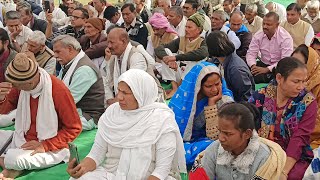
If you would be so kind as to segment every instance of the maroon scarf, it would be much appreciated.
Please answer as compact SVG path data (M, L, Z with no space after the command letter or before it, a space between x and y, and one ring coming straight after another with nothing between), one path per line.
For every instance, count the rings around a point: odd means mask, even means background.
M6 51L4 51L0 56L0 83L5 81L5 75L4 77L5 68L4 66L10 54L10 51L8 50Z

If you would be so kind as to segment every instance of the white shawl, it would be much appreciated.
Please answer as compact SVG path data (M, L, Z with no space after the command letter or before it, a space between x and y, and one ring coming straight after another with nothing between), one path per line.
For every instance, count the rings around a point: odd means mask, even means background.
M129 42L122 57L121 63L121 67L119 63L119 59L117 56L114 63L113 79L114 83L114 88L115 92L117 92L118 82L118 78L119 80L120 75L127 71L127 68L129 57L130 52L133 46L132 46L130 42Z
M36 88L30 91L25 91L21 90L20 93L18 102L17 109L15 124L15 129L13 141L15 147L21 147L26 141L24 136L30 128L31 123L30 102L30 96L35 99L39 97L37 114L36 119L36 125L37 137L39 141L42 141L56 136L58 131L58 119L57 115L53 101L52 94L52 81L50 75L43 69L39 67L40 77L40 81Z
M75 69L77 65L81 58L82 59L85 55L85 53L81 50L76 57L72 60L72 64L65 75L62 80L67 87L69 87L70 80L71 76Z
M172 169L175 173L186 172L185 153L183 145L183 141L174 118L174 114L164 103L156 103L157 95L157 85L153 78L149 74L142 70L135 69L131 69L120 76L119 81L125 81L131 89L139 105L139 108L135 110L122 110L118 103L111 105L102 116L99 121L98 132L109 145L123 149L121 155L115 179L120 180L131 179L135 180L142 179L147 179L146 174L152 160L152 145L156 144L162 135L167 133L174 132L176 136L177 148L172 165Z

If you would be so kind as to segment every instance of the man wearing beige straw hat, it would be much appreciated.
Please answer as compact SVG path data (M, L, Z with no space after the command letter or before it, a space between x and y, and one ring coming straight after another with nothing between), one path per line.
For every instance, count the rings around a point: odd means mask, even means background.
M3 170L0 174L0 179L7 178L14 178L21 174L24 170L40 169L50 167L68 159L68 147L67 143L72 141L78 136L82 129L81 123L71 94L66 86L54 76L50 75L43 69L39 67L36 62L28 58L26 54L22 53L18 53L13 61L11 61L6 70L5 75L7 82L0 83L0 113L6 113L13 109L17 108L14 132L10 131L0 130L0 137L0 165ZM1 153L4 148L4 154Z

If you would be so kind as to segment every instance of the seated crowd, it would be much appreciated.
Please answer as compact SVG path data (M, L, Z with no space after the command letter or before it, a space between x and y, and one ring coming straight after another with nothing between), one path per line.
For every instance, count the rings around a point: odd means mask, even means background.
M161 180L167 179L218 180L278 179L285 180L318 179L320 174L320 4L318 0L297 1L285 7L273 1L264 4L263 0L221 0L217 1L189 0L136 0L115 6L104 0L93 0L86 5L73 0L64 0L56 7L53 0L39 2L17 0L0 4L0 98L0 180L15 179L26 171L39 170L52 167L62 163L69 163L66 170L71 179L96 180L136 179ZM69 146L83 131L94 131L96 135L89 154L79 162L70 156ZM14 130L3 130L7 126Z

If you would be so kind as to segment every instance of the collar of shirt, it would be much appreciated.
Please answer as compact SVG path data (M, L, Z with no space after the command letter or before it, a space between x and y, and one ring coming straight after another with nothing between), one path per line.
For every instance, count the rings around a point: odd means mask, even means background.
M128 25L125 23L124 22L125 28L127 28L134 27L136 23L137 19L136 18L136 16L130 25Z
M120 17L116 23L116 25L121 26L121 25L124 21L120 12Z
M201 38L200 34L198 37L191 41L188 39L189 44L190 43L194 42L200 38Z
M279 25L276 31L270 40L277 37L279 30L280 32L280 27ZM269 39L265 33L263 34L263 38L267 38L269 41Z
M100 14L99 16L98 14L98 18L103 19L104 18L103 15L104 17L104 12L107 6L105 6Z
M23 36L25 31L26 26L22 25L22 30L19 34L18 36Z
M180 22L176 27L176 29L179 29L184 23L185 20L186 22L186 17L184 15L182 19Z
M258 18L257 15L256 15L253 20L252 23L249 23L250 25L255 26L256 20Z
M305 18L309 20L311 24L315 22L320 18L319 13L318 14L315 18L312 19L309 15L308 12L305 16Z
M297 25L300 21L302 21L300 18L299 21L294 24L292 24L287 21L287 22L289 26L293 26L293 27Z
M139 10L141 11L137 13L140 14L141 14L145 8L145 6L143 6L141 10Z

